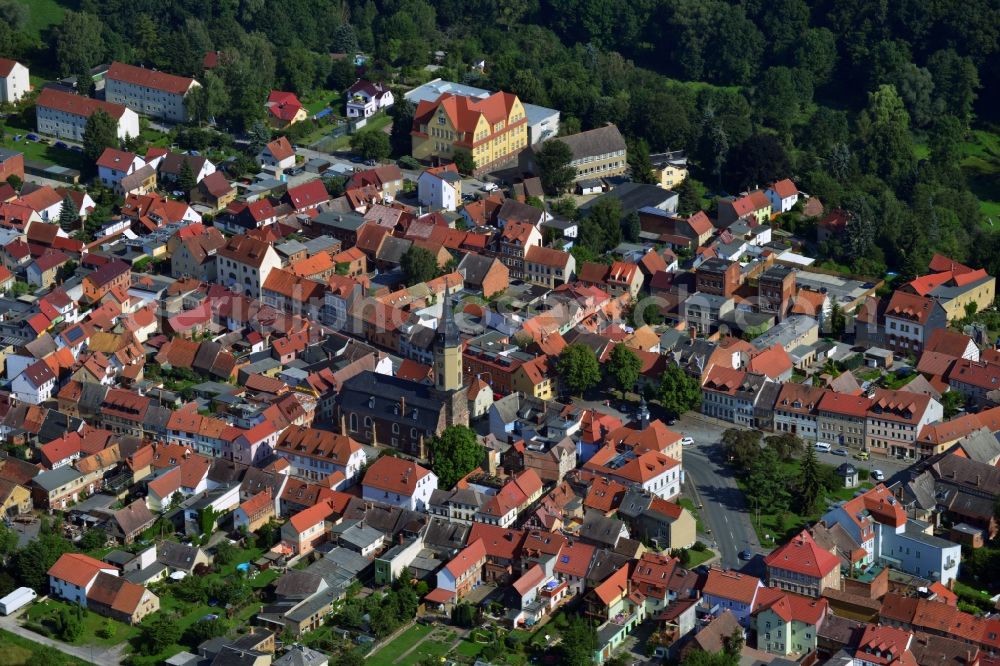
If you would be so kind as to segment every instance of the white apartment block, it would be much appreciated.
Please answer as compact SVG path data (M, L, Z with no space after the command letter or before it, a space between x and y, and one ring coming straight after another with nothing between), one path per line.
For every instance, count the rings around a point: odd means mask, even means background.
M89 117L98 110L102 110L117 122L117 136L123 140L127 137L137 137L140 131L138 114L126 107L52 89L44 89L36 101L36 128L38 133L82 143L84 130Z
M109 102L125 105L141 114L173 122L181 123L186 121L187 114L183 99L191 89L201 84L190 78L177 76L154 70L137 67L114 61L106 74L105 95Z

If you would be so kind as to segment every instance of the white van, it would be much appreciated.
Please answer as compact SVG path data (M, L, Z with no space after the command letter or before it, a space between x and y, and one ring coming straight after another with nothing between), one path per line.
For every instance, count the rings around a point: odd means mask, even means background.
M823 452L828 453L831 451L831 446L829 443L821 442L817 442L815 445L815 450L819 452Z

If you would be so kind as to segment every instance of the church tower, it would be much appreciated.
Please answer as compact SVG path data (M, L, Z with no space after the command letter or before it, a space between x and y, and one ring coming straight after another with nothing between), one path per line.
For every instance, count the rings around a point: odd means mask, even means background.
M444 297L442 319L435 337L434 348L434 357L435 393L447 406L447 421L449 425L457 424L468 425L469 420L468 403L463 378L463 364L461 339L457 325L454 320L450 298L450 287L446 285Z

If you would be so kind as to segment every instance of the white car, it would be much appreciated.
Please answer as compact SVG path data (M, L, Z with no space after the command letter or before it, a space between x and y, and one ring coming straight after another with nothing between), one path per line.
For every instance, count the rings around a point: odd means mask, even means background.
M693 437L686 436L681 438L681 445L684 447L691 446L695 443Z
M872 479L876 481L884 481L885 476L882 470L878 469L874 469L871 473Z
M497 185L491 182L487 182L482 185L481 190L488 193L493 192L499 189Z

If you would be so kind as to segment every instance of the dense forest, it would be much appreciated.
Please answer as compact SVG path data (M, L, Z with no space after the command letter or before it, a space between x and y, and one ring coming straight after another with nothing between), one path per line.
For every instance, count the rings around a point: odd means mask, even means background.
M524 100L561 109L568 132L616 122L637 152L687 149L696 175L713 193L732 192L790 175L803 190L851 213L851 231L843 242L827 243L819 249L826 258L861 274L878 275L892 269L907 277L923 270L934 250L1000 272L1000 236L989 228L961 165L963 146L974 128L989 128L998 116L990 95L1000 71L1000 3L995 0L635 0L616 3L593 0L179 0L85 0L38 42L19 31L19 0L0 0L0 52L24 57L56 74L68 75L113 58L198 76L205 84L204 112L235 132L245 131L262 113L261 103L271 86L299 91L341 90L354 79L353 66L328 54L361 51L372 55L368 75L389 77L399 85L425 80L435 50L447 52L438 76L518 93ZM210 73L201 72L202 56L211 49L223 52L222 66ZM1000 188L995 175L974 187L980 195ZM488 62L484 73L468 66L482 57ZM1000 173L1000 155L987 154Z

